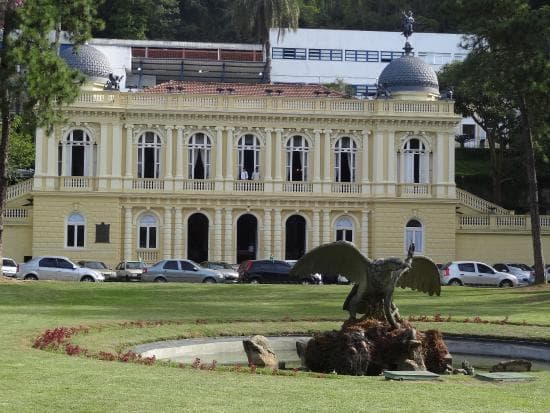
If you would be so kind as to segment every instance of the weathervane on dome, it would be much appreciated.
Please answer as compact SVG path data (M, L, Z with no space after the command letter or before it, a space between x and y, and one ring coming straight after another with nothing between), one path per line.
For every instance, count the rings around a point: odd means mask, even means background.
M405 36L406 40L404 49L406 56L410 54L413 48L408 41L408 39L413 33L413 24L415 21L413 15L413 13L410 9L407 14L405 11L402 12L403 16L402 23L403 21L403 33L401 33Z

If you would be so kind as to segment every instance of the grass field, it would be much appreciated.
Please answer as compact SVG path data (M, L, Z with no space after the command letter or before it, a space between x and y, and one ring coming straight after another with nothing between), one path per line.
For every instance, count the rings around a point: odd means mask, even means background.
M463 376L446 376L441 381L420 383L388 382L378 377L352 377L330 376L319 378L300 374L289 377L256 374L197 370L185 368L103 361L92 358L33 349L32 344L38 335L50 328L88 326L90 332L72 337L71 342L95 353L124 351L134 344L163 339L204 336L306 332L337 328L348 315L340 309L350 286L163 285L131 283L112 283L0 282L0 412L80 411L85 412L257 411L281 412L292 411L453 412L457 411L550 412L550 372L535 372L536 382L494 385ZM435 327L445 332L535 339L550 342L550 288L482 289L457 287L444 289L441 297L430 297L404 290L397 290L395 300L404 316L424 320L415 324L421 329Z

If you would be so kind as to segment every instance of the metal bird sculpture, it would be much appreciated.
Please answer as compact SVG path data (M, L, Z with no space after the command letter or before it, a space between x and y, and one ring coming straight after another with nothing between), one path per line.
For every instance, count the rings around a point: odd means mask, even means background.
M409 249L406 259L392 258L372 260L366 257L351 243L344 241L338 241L314 248L300 259L292 269L291 274L295 276L302 276L314 273L334 273L342 275L355 284L345 301L343 308L350 312L350 319L355 320L357 312L365 315L363 317L384 318L395 328L399 328L401 319L397 308L393 302L393 295L395 287L409 288L433 295L440 295L441 290L438 269L434 262L425 256L414 256L414 243Z

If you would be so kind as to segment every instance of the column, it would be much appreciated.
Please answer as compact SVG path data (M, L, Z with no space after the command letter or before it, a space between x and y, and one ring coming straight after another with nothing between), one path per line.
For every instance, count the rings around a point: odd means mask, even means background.
M132 260L132 210L131 206L127 206L123 207L125 212L124 217L124 260Z
M369 140L368 142L369 131L363 131L362 136L362 183L368 183L369 181L369 171L368 169L369 165L368 161L369 151L368 153Z
M331 140L330 142L331 134L332 130L324 130L324 145L323 166L324 164L323 178L324 182L329 183L331 182Z
M274 211L273 237L273 255L275 259L282 259L282 223L281 210L277 208Z
M222 251L222 246L223 242L222 235L222 208L216 208L215 210L213 228L213 241L211 242L212 248L212 258L209 258L214 260L219 261L223 260Z
M314 154L313 177L313 183L317 183L321 181L321 175L320 177L321 169L321 139L320 135L322 131L317 129L312 132L314 132L314 146L313 150Z
M233 214L231 208L225 208L225 235L224 250L225 262L232 263L236 259L236 255L233 249Z
M183 235L182 228L183 230L182 219L182 210L180 207L176 207L174 216L175 222L174 221L175 226L174 231L174 257L178 258L183 257L182 245L183 239L182 240Z
M268 208L264 212L264 239L263 243L264 247L264 260L269 258L273 255L272 244L272 210Z
M314 248L320 245L320 213L318 209L314 209L313 211L312 222L312 248Z
M216 140L216 166L215 177L216 181L222 181L223 179L223 127L215 127L217 133Z
M184 164L183 155L183 127L177 127L176 156L176 179L181 180L183 179Z
M112 138L111 143L112 147L111 166L111 188L116 189L121 189L122 167L122 124L118 123L114 123L112 126Z
M99 169L98 173L101 178L107 176L108 146L108 125L103 123L102 123L100 128L99 157Z
M273 153L272 136L273 129L267 128L265 130L266 141L265 152L265 174L264 181L272 181L272 157Z
M383 143L383 131L379 130L375 132L373 146L373 183L375 186L375 194L380 194L383 192L383 188L382 183L384 179L383 175L385 163L383 154L384 152Z
M47 163L47 169L46 187L51 188L55 188L55 180L57 176L57 157L58 159L56 140L53 131L47 138L47 146L48 150Z
M233 141L234 135L233 137L234 128L228 127L230 128L226 128L227 133L226 152L226 158L227 162L226 169L226 181L234 181L233 174Z
M173 126L165 126L166 134L166 142L167 140L166 149L166 161L165 178L171 179L173 175L172 167L173 153Z
M165 207L164 212L164 229L163 227L164 232L163 249L163 257L166 259L173 257L172 256L172 208L171 207Z
M329 243L331 239L330 216L330 211L328 210L323 210L323 226L322 230L323 236L323 244L328 243Z
M386 195L393 196L396 192L396 186L397 182L396 178L397 170L397 153L395 149L395 131L388 131L388 152L387 161L388 159L387 168L387 176L386 174L388 185Z
M453 132L446 133L447 137L446 142L448 149L448 183L449 187L448 192L448 197L452 198L456 197L455 174L455 149L454 145Z
M125 178L132 178L133 164L133 125L126 124L126 151L125 174Z
M369 223L369 211L367 210L362 211L361 227L360 232L361 230L361 251L365 256L369 256L368 245Z
M439 197L444 195L445 188L444 187L445 181L444 158L444 136L443 132L438 132L437 135L436 142L435 159L433 159L434 173L432 179L432 183L435 184L435 195Z
M59 160L61 163L61 176L67 176L69 175L68 168L68 158L67 151L68 149L66 144L62 141L61 142L61 159Z
M281 183L282 179L282 174L281 155L282 139L282 135L283 129L275 129L276 134L275 143L275 148L274 146L273 151L275 158L275 180Z
M45 137L43 128L36 128L35 155L35 177L44 176L43 166L44 167L43 161L44 161L43 153L44 155L44 141Z

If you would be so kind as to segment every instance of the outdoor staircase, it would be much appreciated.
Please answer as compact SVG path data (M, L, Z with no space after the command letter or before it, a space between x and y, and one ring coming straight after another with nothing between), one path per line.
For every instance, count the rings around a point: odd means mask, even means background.
M9 186L6 191L6 197L5 201L8 202L29 194L32 190L33 186L33 178L31 178L13 185Z
M466 191L459 188L456 188L457 197L460 203L469 208L480 213L485 214L510 215L514 215L514 211L508 210L486 200Z

